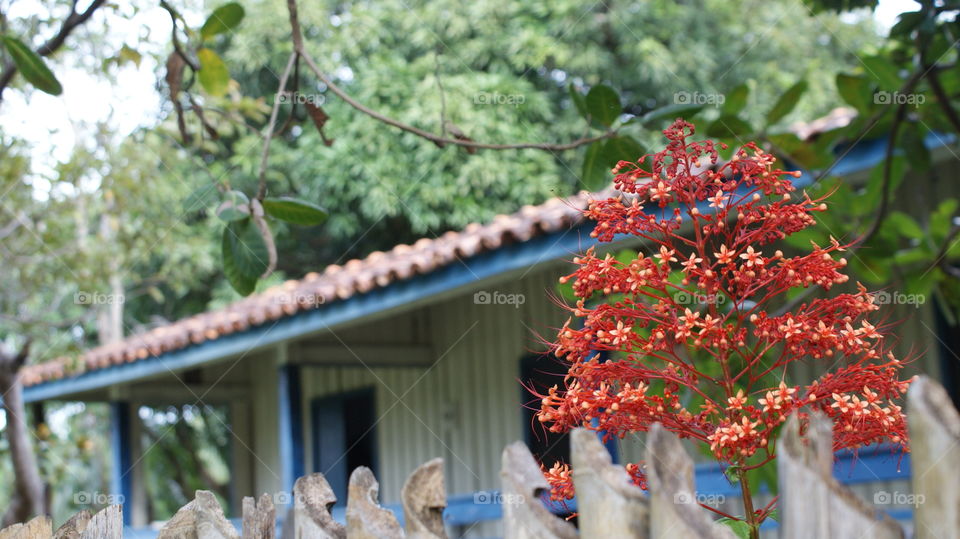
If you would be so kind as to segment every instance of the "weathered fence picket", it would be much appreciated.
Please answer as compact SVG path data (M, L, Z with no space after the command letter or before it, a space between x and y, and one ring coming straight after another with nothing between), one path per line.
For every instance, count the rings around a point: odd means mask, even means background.
M697 503L692 461L676 436L655 424L647 436L646 468L649 494L632 485L625 469L612 463L609 454L592 431L580 429L571 434L574 485L577 491L578 527L551 512L540 500L548 485L526 445L516 441L503 451L501 477L504 536L508 539L563 539L609 537L629 539L668 538L733 539L732 529L716 522L713 515ZM446 504L442 459L433 459L411 473L401 492L405 525L402 529L393 512L379 505L379 484L370 469L360 466L350 475L345 526L334 520L329 510L338 499L321 473L298 478L289 504L285 503L283 539L446 539L442 515ZM778 443L780 514L779 536L787 539L809 537L897 539L905 535L899 524L875 509L833 478L832 428L827 418L814 414L802 438L796 416L789 419ZM960 416L941 385L922 376L912 385L907 398L912 449L912 481L915 500L914 536L918 538L960 538ZM277 508L271 495L243 499L242 534L238 534L212 493L198 490L195 499L180 509L161 529L158 536L164 539L273 539L276 535ZM122 538L122 508L115 504L93 515L81 510L54 533L49 517L41 517L0 530L0 539Z

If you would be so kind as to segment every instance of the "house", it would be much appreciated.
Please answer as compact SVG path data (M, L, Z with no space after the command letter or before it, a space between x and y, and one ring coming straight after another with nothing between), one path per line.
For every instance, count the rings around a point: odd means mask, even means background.
M381 502L396 505L405 476L428 458L443 457L450 505L445 515L453 536L496 536L500 509L490 492L499 489L500 450L511 441L524 438L536 454L548 457L564 452L563 444L535 433L521 380L553 384L562 368L546 355L537 335L547 336L567 318L552 297L558 277L570 272L569 258L595 244L579 212L592 195L585 193L563 200L556 199L453 232L327 268L243 299L225 308L193 316L82 354L82 372L75 374L65 360L27 367L23 374L26 401L71 400L109 402L112 412L113 491L126 499L124 519L132 529L147 526L141 456L145 450L138 434L137 408L143 404L218 403L229 407L229 427L233 434L231 506L237 508L242 495L289 492L297 476L322 471L343 500L349 471L359 465L371 466L381 483ZM849 483L862 483L865 490L906 488L910 459L863 455L838 460L838 477ZM884 140L864 142L850 149L833 172L855 182L863 181L867 171L884 157ZM936 326L934 309L928 303L904 315L903 334L934 342L927 330ZM698 469L698 486L702 492L737 495L716 465L705 464ZM630 462L642 459L642 444L623 442L609 446L616 458ZM939 359L947 352L930 347L924 360L913 367L940 377ZM616 243L615 248L642 248L633 238ZM936 149L942 176L950 176L950 167ZM803 175L797 186L808 185L812 178ZM914 177L918 189L933 188Z

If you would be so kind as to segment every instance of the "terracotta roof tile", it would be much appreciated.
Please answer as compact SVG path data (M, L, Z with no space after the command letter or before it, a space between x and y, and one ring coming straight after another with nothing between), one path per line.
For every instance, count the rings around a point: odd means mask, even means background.
M400 244L386 252L375 251L364 258L351 260L341 265L331 264L321 273L309 272L301 280L291 280L233 303L219 310L202 313L152 329L145 333L128 337L120 342L94 348L80 355L80 369L71 369L72 360L64 358L25 367L22 374L24 385L31 386L83 372L148 358L212 340L303 311L313 309L423 274L484 252L498 249L507 244L526 241L539 234L549 233L573 226L581 221L581 212L591 197L590 193L582 192L566 199L552 199L538 206L525 206L514 214L497 216L488 224L472 223L461 231L450 231L437 238L423 238L410 245Z

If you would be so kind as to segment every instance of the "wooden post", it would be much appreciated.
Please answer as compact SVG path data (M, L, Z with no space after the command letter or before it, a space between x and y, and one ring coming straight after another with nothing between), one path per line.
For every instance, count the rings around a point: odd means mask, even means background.
M502 467L501 472L502 488L504 539L574 539L578 536L576 527L551 513L541 501L540 496L550 488L538 465L526 445L518 441L507 446L502 455Z
M195 495L195 499L180 509L166 524L159 532L158 539L240 539L239 535L233 525L225 518L222 508L211 491L198 490Z
M401 491L401 496L403 504L406 536L409 539L447 539L443 521L443 511L446 506L446 496L443 471L443 459L435 458L420 466L410 474Z
M242 501L242 539L274 539L276 532L276 512L271 496L265 493L257 500L251 497L244 497Z
M794 414L787 421L779 442L777 459L781 508L781 538L788 539L814 537L828 537L836 539L860 539L866 537L877 539L898 539L903 537L903 531L897 523L885 515L879 515L875 509L838 482L833 476L832 421L815 412L810 418L805 436L800 435L800 423Z
M597 437L596 432L583 428L578 428L571 432L571 448L572 472L577 502L579 528L583 537L612 537L642 539L648 538L648 499L639 488L633 485L625 469L620 466L613 465L610 454Z
M391 511L382 508L379 504L379 485L371 470L366 467L362 466L355 469L350 477L346 515L347 521L347 534L350 539L391 539L403 537L403 532L396 518Z
M321 473L314 473L298 479L294 487L293 496L293 508L288 514L288 521L284 526L284 537L290 529L294 538L344 539L346 535L346 529L332 518L328 508L334 505L338 499ZM292 518L292 526L288 523Z
M729 527L716 523L707 511L698 505L694 481L693 462L677 437L657 423L652 426L647 437L647 477L650 493L650 538L698 538L735 539L735 535Z
M52 536L52 523L49 516L38 516L23 524L14 524L0 531L0 539L46 539Z
M960 537L960 444L960 417L943 387L925 376L920 376L912 383L908 393L908 425L910 434L913 494L916 500L914 514L914 536L919 539Z

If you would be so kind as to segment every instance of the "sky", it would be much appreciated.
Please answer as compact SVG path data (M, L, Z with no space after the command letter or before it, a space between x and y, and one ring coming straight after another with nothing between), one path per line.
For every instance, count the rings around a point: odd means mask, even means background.
M129 63L115 71L115 81L110 81L84 67L69 67L70 62L59 61L52 66L64 88L63 95L56 97L35 91L28 94L7 89L0 110L0 124L4 132L15 133L30 144L35 169L41 177L36 178L35 190L44 191L42 175L51 172L56 163L66 160L77 142L89 137L98 122L106 122L122 137L138 127L155 123L162 104L162 97L157 88L157 76L163 72L149 52L161 53L170 33L170 20L166 12L152 2L143 2L145 9L128 18L104 9L101 14L110 29L107 47L117 51L125 43L144 53L139 67ZM881 0L873 16L883 32L894 24L899 13L917 9L918 4L912 0ZM42 4L34 0L12 2L7 17L14 18L30 15L32 10L42 9ZM82 1L78 9L82 9L87 2Z

